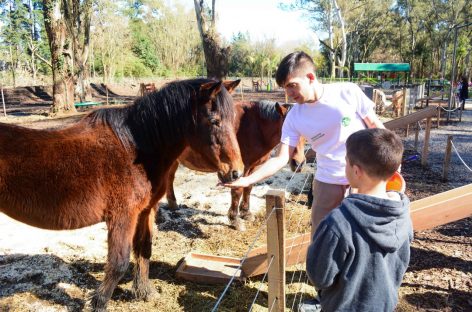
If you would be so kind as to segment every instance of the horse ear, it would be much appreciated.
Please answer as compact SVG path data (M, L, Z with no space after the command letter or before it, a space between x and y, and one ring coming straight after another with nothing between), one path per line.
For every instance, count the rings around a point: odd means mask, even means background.
M275 104L275 108L276 110L282 117L285 116L288 111L288 107L287 109L286 107L281 105L277 102Z
M223 82L219 81L217 82L211 82L205 83L200 86L200 93L205 96L205 95L209 97L207 98L213 99L215 98L217 94L221 91L222 83Z
M232 81L231 80L227 80L223 82L223 83L228 92L231 93L234 91L241 81L241 79L240 79Z

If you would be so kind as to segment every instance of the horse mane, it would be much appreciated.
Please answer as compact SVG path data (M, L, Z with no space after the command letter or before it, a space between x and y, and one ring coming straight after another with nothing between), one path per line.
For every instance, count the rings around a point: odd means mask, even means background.
M184 139L186 135L196 127L196 121L192 108L195 97L198 93L201 85L208 82L214 82L214 80L202 78L193 79L170 82L159 90L148 94L135 100L133 104L119 108L104 108L96 110L87 116L90 123L105 123L112 129L125 147L132 145L142 151L152 151L159 147L172 145ZM223 86L217 96L218 105L212 109L219 113L223 119L234 119L234 109L231 95Z
M280 115L275 108L275 106L276 102L267 100L262 100L260 101L254 102L256 105L258 109L260 117L267 120L278 120L282 117ZM283 105L285 104L280 104Z

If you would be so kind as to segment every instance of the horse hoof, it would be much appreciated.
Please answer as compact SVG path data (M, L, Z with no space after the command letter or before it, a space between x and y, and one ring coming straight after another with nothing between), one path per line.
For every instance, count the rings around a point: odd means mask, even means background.
M142 287L135 289L134 290L134 294L136 298L147 302L152 301L158 300L160 296L159 292L152 287L150 286L146 286L148 287Z
M237 218L236 220L232 220L232 227L236 230L242 232L246 231L245 223Z
M251 222L253 222L255 220L254 216L251 212L247 211L249 212L242 214L240 214L240 217L244 220Z
M179 207L176 201L177 200L169 200L168 198L168 208L173 210L177 210Z
M238 217L237 217L233 219L231 218L229 219L230 223L230 228L235 229L233 230L237 230L239 231L241 226L241 222Z
M84 306L83 311L100 312L106 312L106 301L107 301L104 297L100 295L95 291L93 291L87 298Z

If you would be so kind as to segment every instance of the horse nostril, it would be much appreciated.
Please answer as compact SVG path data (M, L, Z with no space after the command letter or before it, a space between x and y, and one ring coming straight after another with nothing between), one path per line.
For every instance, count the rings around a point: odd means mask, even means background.
M232 179L235 180L239 178L240 177L240 173L238 171L234 170L232 172Z

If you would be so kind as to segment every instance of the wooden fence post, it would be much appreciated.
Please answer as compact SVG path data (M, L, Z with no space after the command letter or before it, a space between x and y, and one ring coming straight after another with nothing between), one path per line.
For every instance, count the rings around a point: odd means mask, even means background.
M6 107L4 98L3 85L1 85L1 94L3 106L3 112L5 117L7 116L6 111Z
M108 88L106 84L105 83L106 95L106 104L108 107L109 103L109 97Z
M427 118L425 133L424 143L423 148L421 163L423 166L427 165L427 160L429 152L429 147L430 133L432 121L432 117L428 117L430 118Z
M418 149L418 143L420 127L419 121L417 121L415 131L415 144L414 142L415 151L419 150Z
M437 128L441 127L440 126L441 109L441 106L442 108L441 104L438 105L437 120Z
M442 178L445 182L447 179L448 173L451 155L452 145L452 140L453 136L452 135L448 135L447 143L444 161L443 166Z
M285 309L285 224L284 215L285 193L283 190L269 190L266 195L266 213L271 216L267 221L267 260L270 265L268 272L268 308L270 311L283 312ZM272 212L273 208L276 210Z
M402 109L401 116L405 116L408 115L409 99L409 90L408 88L404 88L403 91L403 105Z

